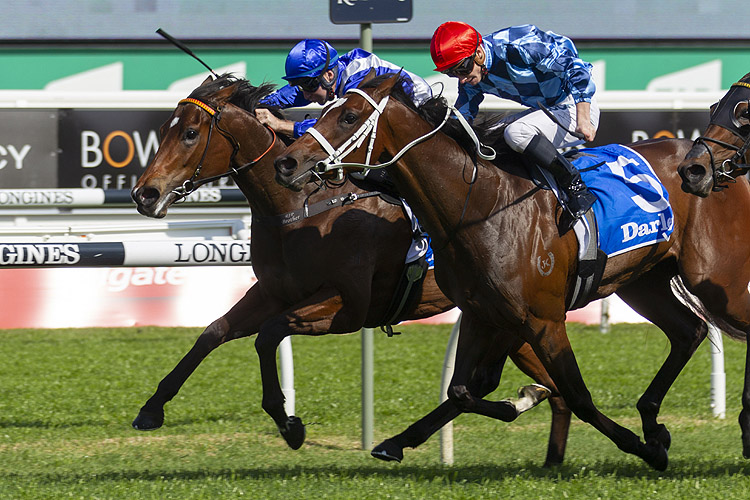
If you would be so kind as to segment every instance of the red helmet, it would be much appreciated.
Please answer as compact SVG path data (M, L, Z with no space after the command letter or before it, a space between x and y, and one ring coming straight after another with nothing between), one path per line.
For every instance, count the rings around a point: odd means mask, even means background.
M431 40L430 50L432 59L436 66L435 71L442 72L452 67L462 60L473 55L481 42L482 38L478 31L468 24L461 22L450 21L442 24L435 30Z

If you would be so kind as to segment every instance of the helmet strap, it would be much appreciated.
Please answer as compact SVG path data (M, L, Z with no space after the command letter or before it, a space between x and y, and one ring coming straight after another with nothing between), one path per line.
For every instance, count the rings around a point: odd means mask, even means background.
M481 69L481 73L482 77L487 76L488 70L485 64L486 62L486 55L483 51L480 55L478 46L474 55L474 60L475 64L479 65Z
M334 88L338 78L338 65L333 66L335 67L330 68L334 75L331 81L326 80L325 76L324 76L328 69L324 70L320 75L319 79L321 87L325 88L327 95L325 100L332 100L335 96Z

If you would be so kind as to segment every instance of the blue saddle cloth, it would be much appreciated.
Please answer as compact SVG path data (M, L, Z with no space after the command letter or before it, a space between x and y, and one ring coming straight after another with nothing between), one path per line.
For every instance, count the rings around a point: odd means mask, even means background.
M580 156L575 158L573 162L589 189L598 199L593 208L596 216L599 232L599 248L610 257L641 247L668 240L674 229L673 211L669 202L668 192L661 183L648 161L635 151L624 145L613 144L604 146L579 150Z

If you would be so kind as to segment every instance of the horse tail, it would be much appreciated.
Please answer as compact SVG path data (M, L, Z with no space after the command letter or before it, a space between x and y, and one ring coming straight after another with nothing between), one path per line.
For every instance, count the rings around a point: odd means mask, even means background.
M694 312L723 332L729 337L740 342L747 342L747 333L731 325L724 319L711 313L703 304L700 299L687 290L681 278L678 276L672 280L672 287L673 293L687 305Z

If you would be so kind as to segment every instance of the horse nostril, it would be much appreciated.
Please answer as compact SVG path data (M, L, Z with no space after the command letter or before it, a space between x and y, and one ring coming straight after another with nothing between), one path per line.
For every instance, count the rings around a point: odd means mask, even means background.
M707 171L704 165L698 164L691 164L684 169L685 174L686 178L693 179L700 179L706 176Z
M137 204L144 206L149 206L155 203L159 199L160 193L158 189L149 187L142 187L133 191L131 194L132 197Z
M275 161L275 167L278 173L287 176L295 171L297 167L297 162L294 158L287 156L279 158Z

